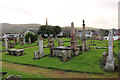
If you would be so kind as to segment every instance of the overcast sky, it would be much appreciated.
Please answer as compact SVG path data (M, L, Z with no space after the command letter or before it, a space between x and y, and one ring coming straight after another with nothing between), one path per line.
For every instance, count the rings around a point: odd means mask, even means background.
M47 24L46 23L45 21L47 16L49 26L50 25L58 25L62 27L63 26L70 26L72 21L74 22L74 26L79 27L83 26L82 25L82 20L85 19L85 22L87 27L104 28L117 28L118 26L118 1L120 0L0 0L0 23L4 23L19 24L36 23L43 25Z

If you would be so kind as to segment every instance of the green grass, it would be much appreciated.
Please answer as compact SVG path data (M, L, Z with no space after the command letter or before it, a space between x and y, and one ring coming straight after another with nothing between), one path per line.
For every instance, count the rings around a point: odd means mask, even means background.
M1 53L0 56L2 55L2 59L13 63L25 64L32 65L40 67L50 68L64 70L76 71L80 72L95 73L103 73L105 72L101 69L100 65L100 61L102 58L103 51L104 52L108 50L109 49L94 49L95 46L92 46L92 49L88 50L90 51L82 52L84 53L78 56L73 57L69 60L66 62L61 62L61 59L57 57L49 57L49 56L39 59L34 60L33 58L34 56L34 51L38 51L38 47L39 46L25 49L24 53L26 53L26 54L22 56L18 56L6 55L6 53L2 54ZM108 46L108 41L101 41L95 40L95 45L96 43L98 47L104 47ZM118 54L118 41L115 41L114 44L116 47L114 49L114 53L117 54ZM50 48L45 48L44 51L46 55L50 54L49 49ZM66 46L70 45L70 42L65 42L64 45ZM55 42L55 45L58 46L58 42ZM117 56L116 57L117 59Z
M42 76L40 76L33 74L20 71L14 70L15 69L2 68L2 72L7 72L7 74L3 76L2 75L2 79L4 79L9 76L12 75L20 75L22 79L23 80L26 78L45 78L47 77L40 75Z

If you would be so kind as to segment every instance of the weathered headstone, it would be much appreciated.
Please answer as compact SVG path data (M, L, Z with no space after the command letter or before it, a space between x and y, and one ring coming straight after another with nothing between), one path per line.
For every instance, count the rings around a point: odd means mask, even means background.
M34 53L34 59L38 59L39 57L39 53L40 52L36 51Z
M6 36L5 41L5 49L7 52L8 48L8 40Z
M63 62L67 61L67 54L66 50L62 50L64 51L61 51L62 56L62 60Z
M109 53L105 52L103 54L102 60L102 64L105 65L106 63L107 58L108 54Z
M63 46L63 41L60 37L60 40L58 42L58 46Z
M43 50L43 39L41 35L39 37L39 49L40 57L43 57L45 54Z
M31 37L29 37L29 44L31 44Z
M75 56L79 54L79 51L76 47L76 43L75 34L74 23L72 21L71 26L71 47L73 48L73 52Z
M17 38L15 36L14 40L15 46L17 43Z
M76 48L76 44L75 35L74 23L72 21L71 26L71 47L75 49Z
M17 38L18 43L20 40L18 35Z
M86 52L88 50L87 41L86 39Z
M113 34L112 30L110 30L109 35L109 43L108 41L109 46L109 50L107 59L105 67L106 72L107 71L114 71L114 69L115 61L114 63L115 59L113 56Z
M52 47L54 47L55 46L54 41L52 41L51 46Z
M26 44L26 41L24 36L23 39L24 44Z
M87 49L87 43L86 45L87 41L86 43L85 31L85 22L84 24L85 21L83 19L83 26L82 39L82 47L83 45L82 49L84 50L81 51L86 51Z
M77 31L79 43L80 45L80 36L79 31Z
M24 45L23 38L24 37L20 37L20 43L22 47Z
M78 38L77 34L77 30L75 28L75 34L76 46L77 44L77 38Z
M50 42L48 42L47 45L47 47L50 47Z
M89 43L89 49L91 49L91 43Z
M67 36L69 39L69 31L67 31Z
M118 69L120 72L120 49L118 52Z

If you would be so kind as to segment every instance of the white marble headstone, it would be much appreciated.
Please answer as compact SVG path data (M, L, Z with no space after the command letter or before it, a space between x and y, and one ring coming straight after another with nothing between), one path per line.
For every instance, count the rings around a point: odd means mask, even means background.
M8 48L8 40L6 36L5 41L5 49L7 52Z
M109 48L108 55L105 67L106 71L114 71L114 67L115 63L114 65L115 61L114 63L115 59L113 56L113 34L112 29L109 33L109 40L108 45L109 43Z

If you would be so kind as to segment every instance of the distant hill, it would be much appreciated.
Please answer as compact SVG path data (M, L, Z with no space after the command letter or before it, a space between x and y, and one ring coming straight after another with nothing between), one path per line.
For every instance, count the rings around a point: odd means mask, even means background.
M6 33L7 31L7 33L11 32L14 33L18 32L22 32L28 28L32 28L39 27L41 25L39 24L13 24L5 23L1 23L0 25L2 25L2 33Z
M1 26L2 24L2 33L10 33L23 32L24 31L28 28L32 28L39 27L41 25L39 24L14 24L4 23L0 23ZM85 27L85 29L90 30L95 30L95 31L99 30L99 28ZM62 27L62 31L64 31L64 29L69 29L69 32L71 27L69 26L64 26L66 27ZM74 27L77 29L82 30L82 27Z

